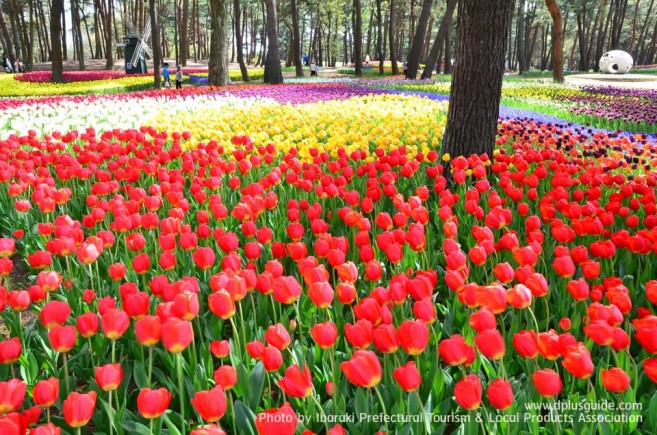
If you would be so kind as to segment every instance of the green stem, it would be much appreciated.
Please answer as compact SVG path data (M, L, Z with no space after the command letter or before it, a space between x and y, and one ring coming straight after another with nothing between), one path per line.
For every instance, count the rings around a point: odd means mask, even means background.
M65 378L65 385L67 396L67 398L70 394L70 386L68 369L67 358L67 354L63 353L64 364Z
M236 424L236 415L233 397L232 398L232 393L228 390L228 395L231 407L232 423L232 425L233 433L237 433Z
M115 348L116 340L112 340L111 349L111 360L114 365L115 362Z
M384 421L384 425L386 432L388 432L388 428L387 419L388 421L386 407L382 397L378 389L379 388L374 387L377 396L381 406L382 406L383 411L385 420Z
M152 373L153 365L153 353L152 346L149 346L149 352L148 359L149 357L148 366L148 383L149 389L151 386Z
M113 416L112 401L112 392L110 389L109 393L109 397L108 399L109 405L108 409L109 429L109 435L112 435L113 431L113 421L112 414Z
M184 397L183 382L182 356L179 352L177 355L177 364L178 386L178 390L180 406L180 411L182 423L182 433L186 433L185 430L186 423L185 418Z
M418 391L417 390L413 393L415 393L419 402L421 409L422 413L422 417L424 422L426 433L429 434L431 433L431 424L428 416L427 415L426 411L420 395Z
M323 420L325 425L326 433L328 434L329 432L328 419L321 404L314 394L310 394L312 395L310 396L314 402L318 407L323 417Z
M149 434L152 435L153 433L153 425L154 419L150 419L149 426Z

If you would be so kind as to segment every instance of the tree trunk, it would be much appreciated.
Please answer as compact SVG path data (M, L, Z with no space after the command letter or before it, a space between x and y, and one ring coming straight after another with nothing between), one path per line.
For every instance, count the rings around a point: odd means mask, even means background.
M180 33L180 54L181 62L182 66L186 66L189 55L189 41L188 32L189 10L189 0L182 0L181 26Z
M451 26L451 22L453 14L459 0L447 0L447 7L444 15L440 23L439 29L428 57L426 61L425 67L421 77L423 79L430 79L432 75L434 67L439 58L439 54L444 44L445 35L449 26Z
M424 0L422 6L421 12L409 51L408 56L406 75L406 79L415 79L417 75L417 71L419 67L420 59L421 54L426 32L428 21L431 13L431 9L433 4L433 0Z
M210 8L210 16L211 34L209 68L209 84L213 86L224 86L228 84L228 64L229 46L228 42L229 24L228 20L229 14L229 0L210 0L208 4Z
M278 24L276 4L276 0L265 0L266 6L267 17L266 19L267 23L266 27L267 29L268 49L265 62L264 81L270 84L278 84L283 83L282 70L281 71L278 37Z
M552 33L552 48L553 70L553 81L560 82L564 81L563 60L563 48L564 40L562 15L556 0L546 0L546 4L553 20Z
M85 70L85 62L84 47L81 28L81 23L79 5L79 0L71 0L71 14L73 23L72 24L75 29L75 33L76 37L75 42L75 49L77 53L79 66L79 70Z
M112 26L113 4L113 0L107 0L107 6L105 9L105 21L104 25L105 31L105 57L106 61L105 68L107 70L113 69L114 65L114 60L113 43Z
M361 0L353 0L354 26L354 50L355 72L355 77L362 77L362 67L363 63L362 52L362 21Z
M161 47L159 33L158 13L155 4L155 0L149 0L149 10L151 25L152 50L153 56L154 82L154 89L161 89L161 69L162 64Z
M520 75L528 70L526 53L525 30L525 0L520 0L518 8L518 22L517 45L517 54L519 71Z
M235 24L234 28L235 30L235 39L236 43L237 59L239 64L242 77L244 82L249 82L249 76L244 59L243 50L243 43L241 27L240 20L241 11L240 0L233 0L233 13Z
M64 83L63 72L62 35L62 24L61 19L64 8L64 0L52 0L50 19L51 42L52 52L51 58L52 62L52 81L56 83Z
M2 31L3 41L3 45L6 51L7 56L10 60L14 58L14 54L13 50L12 41L6 21L4 17L4 14L0 8L0 28Z
M459 7L456 43L456 61L452 78L447 126L443 140L443 151L453 156L469 156L473 154L486 154L492 158L496 137L504 67L505 52L509 26L513 12L513 0L461 0Z
M451 41L451 37L452 29L451 20L446 30L445 34L444 61L444 74L452 74L452 62Z
M303 71L301 47L301 42L299 24L298 8L297 4L297 0L291 0L292 29L293 29L292 40L294 58L295 72L296 77L303 77Z
M395 6L395 0L390 0L389 32L390 54L390 58L392 70L392 74L396 75L399 73L396 54L397 50L395 42L395 17L396 13Z
M377 27L377 56L379 60L379 74L384 76L384 65L383 42L382 19L381 0L376 0Z

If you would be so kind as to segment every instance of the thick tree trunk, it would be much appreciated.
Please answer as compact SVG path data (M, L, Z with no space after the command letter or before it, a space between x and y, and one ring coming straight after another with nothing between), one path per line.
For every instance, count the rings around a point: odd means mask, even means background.
M63 72L62 38L62 24L61 19L64 8L64 0L52 0L50 19L50 28L52 53L51 57L52 63L52 81L56 83L64 83Z
M229 0L210 0L208 4L210 8L211 39L210 46L209 73L209 84L213 86L224 86L228 84L228 64L229 46L228 42L229 24Z
M395 0L390 0L389 30L390 56L391 65L392 69L392 74L396 76L399 72L397 62L397 58L396 54L397 52L397 48L395 42L395 17L396 15Z
M107 70L113 69L114 65L113 37L112 32L112 18L114 6L113 4L113 0L107 0L107 6L105 9L105 20L104 24L105 32L105 57L106 61L105 68Z
M79 6L78 4L79 0L71 0L71 13L73 25L75 29L75 49L77 54L79 66L79 70L85 70L85 62L84 47L81 28L81 23Z
M244 59L243 48L243 43L240 20L241 11L240 0L233 0L233 6L234 28L237 56L237 60L239 64L242 77L244 82L249 82L249 76Z
M439 53L440 55L444 44L445 36L448 28L451 24L452 17L459 0L447 0L447 8L443 17L440 23L439 29L426 62L421 78L424 79L430 79L432 75L433 69L439 58Z
M266 4L266 9L267 15L266 22L268 45L268 49L265 62L264 81L270 84L278 84L283 83L282 70L281 71L278 37L278 24L276 4L276 0L265 0Z
M3 46L6 51L7 55L10 60L14 58L14 53L12 44L12 40L10 35L6 20L5 21L4 13L0 9L0 28L2 32L3 42Z
M189 43L188 32L189 10L189 0L182 0L181 22L180 29L180 54L181 62L182 66L186 66L189 55Z
M154 89L161 89L161 77L160 73L162 64L161 48L159 32L158 13L156 9L155 0L149 0L149 10L151 25L152 50L153 56L154 82Z
M381 0L376 0L377 27L377 56L379 60L379 74L384 76L384 67L383 40L382 19Z
M486 154L491 158L495 145L504 68L505 52L509 26L513 12L513 0L461 0L458 13L458 24L456 42L456 61L452 78L447 126L443 140L443 152L453 156L469 156L473 154Z
M421 53L426 33L428 21L431 13L431 9L433 4L433 0L423 0L422 7L416 30L415 30L411 46L409 50L407 67L406 72L406 79L415 79L417 75L417 71L419 67Z
M355 77L362 77L362 66L363 62L362 53L362 21L361 0L353 0L354 26L354 51L355 73Z
M301 47L301 41L299 25L299 20L298 11L297 0L291 0L292 30L293 28L292 37L292 41L294 58L295 72L296 77L303 77L303 71Z
M522 74L528 70L526 52L525 29L525 0L519 0L518 13L518 22L517 45L517 53L519 73Z
M553 20L552 35L552 48L553 70L553 81L560 82L564 81L564 74L563 67L564 63L563 58L563 48L564 40L562 15L556 0L546 0L546 4Z

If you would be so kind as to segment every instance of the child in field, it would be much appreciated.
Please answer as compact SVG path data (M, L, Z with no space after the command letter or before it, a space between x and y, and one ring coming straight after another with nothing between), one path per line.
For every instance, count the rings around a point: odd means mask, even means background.
M317 66L315 59L313 59L310 67L311 75L312 76L317 76L318 67Z
M164 85L166 89L170 89L171 84L170 81L170 74L169 67L168 63L164 63L163 72L162 77L163 75Z
M176 77L176 89L182 89L183 74L180 65L177 66Z

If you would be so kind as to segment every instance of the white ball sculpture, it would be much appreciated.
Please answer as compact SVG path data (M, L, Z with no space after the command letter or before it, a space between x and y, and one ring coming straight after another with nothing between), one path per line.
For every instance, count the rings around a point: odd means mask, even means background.
M605 53L601 58L599 62L600 69L603 73L616 74L625 74L629 73L633 65L633 58L629 53L619 50L613 50Z

